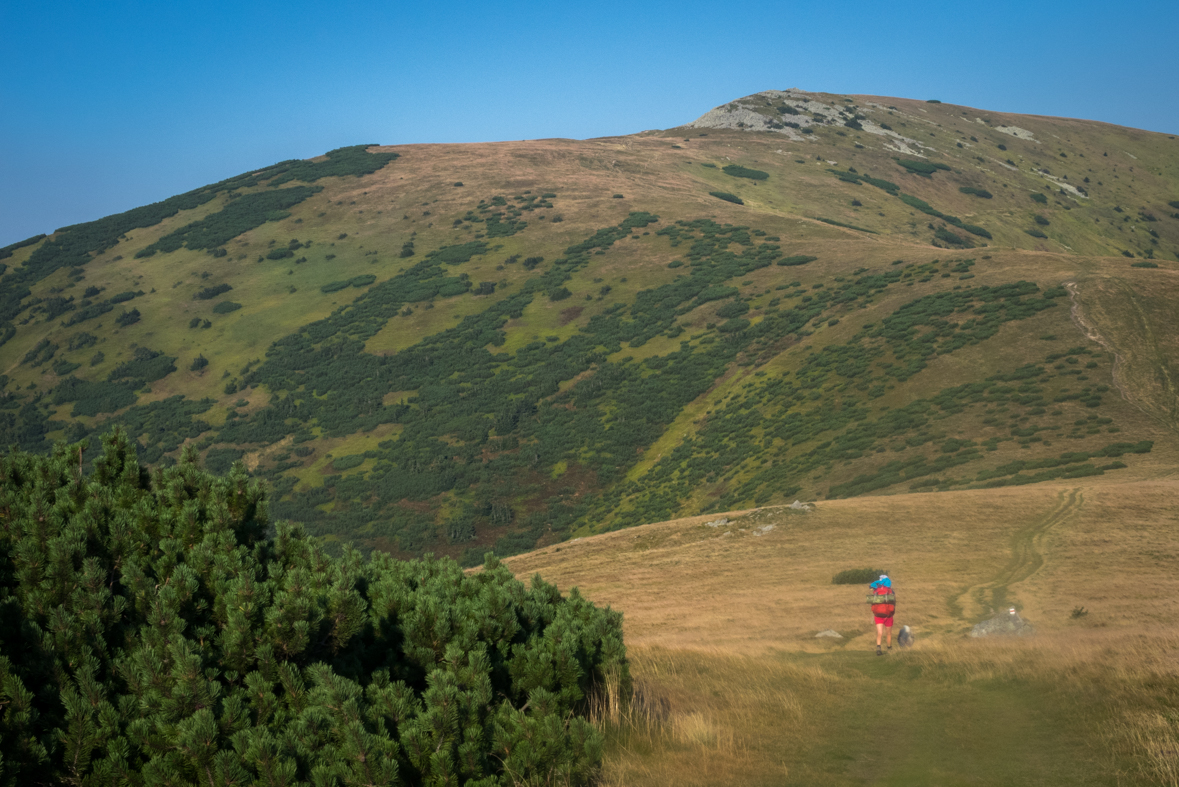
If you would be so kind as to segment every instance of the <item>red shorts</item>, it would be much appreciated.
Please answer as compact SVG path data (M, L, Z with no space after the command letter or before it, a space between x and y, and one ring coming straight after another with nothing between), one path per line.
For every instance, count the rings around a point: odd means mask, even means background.
M886 627L893 627L893 616L883 617L878 617L874 616L874 623L878 625L882 624Z

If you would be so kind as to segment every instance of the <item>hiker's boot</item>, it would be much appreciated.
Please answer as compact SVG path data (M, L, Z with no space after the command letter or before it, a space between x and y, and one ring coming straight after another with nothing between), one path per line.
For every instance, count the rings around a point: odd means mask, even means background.
M883 653L880 646L878 644L876 647L876 654L877 656L881 656L884 654Z

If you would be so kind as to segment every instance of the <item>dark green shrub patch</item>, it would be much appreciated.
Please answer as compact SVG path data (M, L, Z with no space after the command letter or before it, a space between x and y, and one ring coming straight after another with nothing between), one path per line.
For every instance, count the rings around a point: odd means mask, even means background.
M58 405L71 402L75 403L72 412L74 416L93 416L103 413L110 413L134 404L136 400L135 388L122 383L102 382L95 382L68 377L57 385L53 390L53 402Z
M212 312L216 314L227 314L242 308L242 304L230 301L220 301L213 307Z
M205 467L212 473L227 473L231 470L234 463L241 460L245 452L241 449L226 447L214 447L207 451L205 459Z
M115 321L119 327L126 327L131 325L140 321L141 315L137 309L132 309L130 312L124 311Z
M944 227L941 227L935 230L934 237L938 240L956 246L965 248L969 248L971 245L969 241Z
M601 754L601 736L584 717L609 677L624 697L630 689L619 613L598 609L575 593L566 598L538 578L529 590L492 558L478 574L466 574L452 561L395 562L386 555L329 557L297 527L267 521L265 493L238 470L221 479L198 468L194 451L151 476L139 468L133 446L121 437L105 446L79 496L66 493L77 480L76 449L37 459L19 453L4 459L3 492L12 514L0 541L10 621L0 671L22 715L11 719L4 771L18 784L49 784L119 772L134 781L142 772L198 784L214 766L246 783L262 782L273 769L310 784L314 774L337 773L341 784L508 783L591 784ZM199 748L155 747L141 729L176 735L199 734ZM184 669L156 670L151 681L127 680L123 664L184 664ZM26 579L58 553L71 556L48 581ZM62 514L43 521L34 514L49 504ZM159 696L188 698L181 704L153 702ZM220 467L235 449L224 449L216 461ZM81 685L93 700L77 703Z
M1046 204L1048 200L1044 194L1040 193L1031 193L1029 196L1034 202L1042 204Z
M59 377L63 377L80 368L81 364L63 359L60 359L51 366L53 373Z
M325 161L296 160L281 163L269 169L265 175L274 177L268 183L273 187L294 180L310 183L325 177L360 177L375 172L399 157L399 153L369 153L366 149L372 145L356 145L337 149L327 152Z
M731 176L755 180L766 180L769 176L768 172L747 168L733 163L722 168L722 171Z
M200 300L209 300L233 289L232 286L226 283L215 285L201 289L194 297Z
M726 319L740 316L747 313L750 309L748 303L737 300L733 300L720 307L717 311L717 316L721 318Z
M777 265L782 266L795 266L804 265L818 259L816 256L806 255L795 255L791 256L785 257L776 262Z
M1131 267L1138 268L1159 268L1158 264L1150 261L1140 261L1138 262L1131 263Z
M38 367L52 359L59 348L59 345L53 343L48 339L41 339L32 349L27 352L21 361L21 365L28 365L34 367Z
M176 358L140 346L135 351L132 360L117 365L108 376L108 382L127 381L134 387L139 388L144 384L161 379L176 370L175 364Z
M85 332L81 332L70 337L68 341L68 350L73 351L87 348L96 345L98 340L96 336Z
M122 236L135 229L153 226L183 210L196 208L212 200L221 192L235 188L257 185L256 175L248 174L239 176L149 205L94 221L60 228L55 232L55 236L33 251L23 265L6 279L4 288L0 288L0 325L14 318L22 309L21 300L29 294L27 287L61 268L83 268L92 258L117 244Z
M923 161L903 159L898 158L894 161L910 173L922 176L922 177L931 178L933 174L939 170L948 170L951 168L944 164L936 162Z
M990 192L984 189L973 187L966 186L958 188L962 194L967 194L986 199L990 199L994 196Z
M34 245L47 237L45 234L39 234L18 242L0 248L0 260L8 259L19 249ZM1179 205L1174 206L1179 208Z
M489 250L488 245L482 241L475 241L462 244L443 247L427 255L427 259L440 263L454 265L465 263L475 256L485 255Z
M733 194L727 192L711 191L710 195L722 200L740 205L744 205L744 201L739 197Z
M740 332L747 328L752 324L749 320L741 318L732 318L717 326L717 331L724 334Z
M876 231L868 229L831 219L820 217L816 217L816 220L830 225L873 234L878 234Z
M886 575L887 571L882 569L870 568L862 568L860 569L849 569L841 571L834 575L832 580L832 584L840 585L861 584L868 584L875 581L882 575Z
M899 193L899 186L893 182L882 179L876 178L866 175L859 175L860 179L864 182L875 187L883 190L895 196Z
M338 471L344 471L358 467L366 460L364 454L353 454L340 457L334 458L332 462L333 468Z
M222 246L232 239L269 221L280 220L290 215L287 210L322 190L320 186L296 186L287 188L247 194L229 202L219 211L168 234L139 252L135 256L149 256L157 252L173 252L184 246L190 249L212 249Z

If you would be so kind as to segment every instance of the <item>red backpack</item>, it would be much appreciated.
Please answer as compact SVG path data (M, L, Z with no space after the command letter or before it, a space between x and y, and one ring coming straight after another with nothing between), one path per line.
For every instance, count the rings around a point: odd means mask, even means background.
M895 614L896 600L894 591L889 587L882 587L875 588L874 592L867 597L867 601L871 604L871 608L874 616L882 618L891 617Z

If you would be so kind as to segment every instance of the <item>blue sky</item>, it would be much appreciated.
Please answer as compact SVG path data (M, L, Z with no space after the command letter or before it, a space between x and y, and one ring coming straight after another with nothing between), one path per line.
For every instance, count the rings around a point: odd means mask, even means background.
M460 142L555 137L588 138L680 125L729 100L763 89L797 87L809 90L935 99L999 111L1078 117L1179 134L1178 3L1149 0L1131 5L1089 2L972 3L626 2L332 3L290 2L35 2L7 0L0 7L0 185L0 245L157 200L279 160L309 157L339 146L362 143Z

